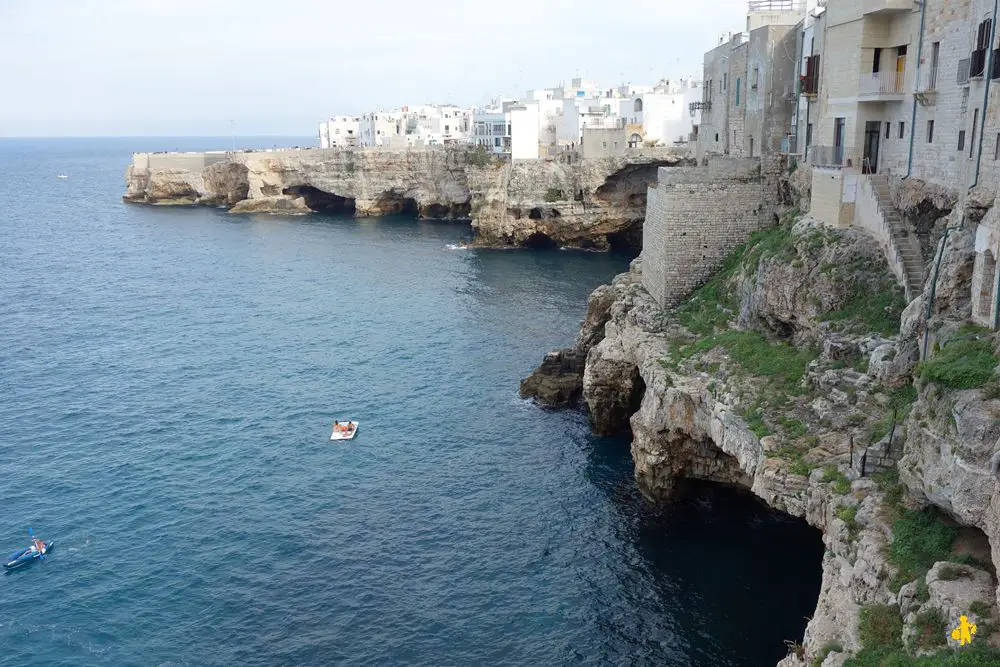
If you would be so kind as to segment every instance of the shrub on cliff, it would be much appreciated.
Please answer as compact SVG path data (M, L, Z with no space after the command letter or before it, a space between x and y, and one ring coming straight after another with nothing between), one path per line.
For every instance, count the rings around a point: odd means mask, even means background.
M958 389L969 389L981 387L994 377L997 365L1000 361L993 353L993 344L990 338L985 337L960 340L947 343L937 355L922 364L920 368L921 379L927 382L933 382L946 387Z

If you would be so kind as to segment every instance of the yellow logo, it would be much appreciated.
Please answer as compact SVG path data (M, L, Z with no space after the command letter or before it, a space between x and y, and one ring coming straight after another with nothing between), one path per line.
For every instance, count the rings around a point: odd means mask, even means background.
M959 642L961 646L971 644L973 636L977 633L977 625L969 623L967 615L961 615L959 626L952 630L951 635L952 639Z

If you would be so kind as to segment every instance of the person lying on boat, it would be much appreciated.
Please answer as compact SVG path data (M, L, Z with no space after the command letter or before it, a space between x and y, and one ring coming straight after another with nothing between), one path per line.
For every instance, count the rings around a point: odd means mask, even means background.
M42 553L44 547L44 543L37 538L34 538L30 547L31 551L34 552Z

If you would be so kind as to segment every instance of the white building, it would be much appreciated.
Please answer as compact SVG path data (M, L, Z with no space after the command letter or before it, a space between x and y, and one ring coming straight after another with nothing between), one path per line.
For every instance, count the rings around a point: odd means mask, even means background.
M483 147L488 151L494 154L509 154L511 150L511 131L510 112L505 112L500 108L488 108L486 109L476 109L472 115L472 127L470 137L472 143Z
M359 146L368 147L380 146L389 144L390 138L400 136L402 127L402 111L384 112L379 111L362 115L359 121Z
M335 116L319 124L319 132L320 144L322 148L350 147L358 145L360 123L358 118L353 116Z
M515 160L538 159L540 155L539 146L539 129L540 123L539 104L536 100L512 107L509 109L511 129L511 157Z
M697 115L693 116L690 111L691 103L701 100L702 95L701 82L690 80L681 80L678 84L663 80L649 92L634 97L634 123L642 126L641 136L642 143L657 145L671 145L688 141L694 127L700 120ZM630 143L636 143L636 136L630 136Z

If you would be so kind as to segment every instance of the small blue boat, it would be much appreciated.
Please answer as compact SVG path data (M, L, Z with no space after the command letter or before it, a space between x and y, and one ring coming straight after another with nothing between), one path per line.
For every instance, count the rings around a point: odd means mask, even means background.
M52 540L47 542L42 542L42 547L40 551L32 546L27 547L23 549L10 554L4 566L5 569L10 570L16 569L24 566L47 555L53 549L54 543Z

